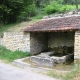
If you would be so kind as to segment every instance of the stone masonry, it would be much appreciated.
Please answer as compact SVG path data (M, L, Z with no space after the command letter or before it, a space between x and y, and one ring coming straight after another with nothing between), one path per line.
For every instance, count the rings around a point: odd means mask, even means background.
M30 46L30 50L31 54L34 54L42 52L46 50L47 50L48 46L48 41L46 33L30 33L30 44L31 42Z
M33 52L30 54L32 54L36 53L37 50L37 53L42 52L40 51L45 51L50 45L51 47L54 41L54 38L50 38L50 33L49 35L49 39L47 35L46 37L46 32L45 34L41 33L36 33L38 34L34 33L31 33L33 34L26 32L5 32L3 38L0 38L0 45L2 45L6 47L8 49L13 50L11 51L20 50L26 52ZM71 34L70 33L70 37L72 35L72 38L68 38L71 43L71 40L74 45L74 59L80 59L80 31L76 31L75 33L75 37L73 32L73 34ZM51 46L48 41L49 40L51 44L52 42ZM75 38L74 39L74 40L71 39ZM70 46L72 46L71 44ZM51 40L53 41L50 41Z
M4 32L4 35L2 40L1 41L1 45L5 46L6 48L12 50L12 51L19 50L26 52L30 52L30 34L29 33L17 32Z
M80 59L80 31L76 31L75 34L75 38L74 51L74 59Z
M30 50L31 54L35 54L39 53L44 52L50 49L53 50L54 50L54 48L62 47L65 46L70 47L74 46L74 36L75 32L51 32L47 33L41 32L43 33L39 32L41 33L37 32L35 33L30 33ZM59 51L60 51L60 50L59 49ZM74 52L74 51L73 50L73 52Z
M51 48L62 46L66 46L71 47L69 46L74 46L74 36L75 32L50 32L52 33L48 33L48 47Z

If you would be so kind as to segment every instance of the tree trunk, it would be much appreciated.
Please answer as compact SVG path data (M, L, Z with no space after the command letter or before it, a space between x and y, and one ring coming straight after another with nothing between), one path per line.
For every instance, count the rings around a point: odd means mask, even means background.
M78 0L75 0L76 8L77 14L78 12Z

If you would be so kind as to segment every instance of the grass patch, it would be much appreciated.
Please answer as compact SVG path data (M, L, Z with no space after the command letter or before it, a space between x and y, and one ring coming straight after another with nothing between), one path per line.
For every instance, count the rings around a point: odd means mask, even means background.
M36 16L32 17L33 21L35 19L41 19L45 16L47 15L44 10L40 9L38 9L38 14Z
M39 14L36 16L31 18L34 19L41 19L44 18L42 17L46 15L43 14Z
M19 23L14 23L12 24L0 25L0 37L4 36L3 35L3 32L6 31L8 30L6 29L10 29L9 28L14 26L18 24Z
M62 77L62 80L80 80L80 67L80 62L75 65L73 70L65 76ZM76 75L77 76L79 79L76 79ZM78 77L78 76L79 76L79 77Z
M66 72L56 71L52 70L47 73L48 76L52 77L63 80L80 80L80 62L76 64L70 72Z
M49 76L54 78L63 80L63 77L67 75L69 72L65 72L56 70L51 70L46 74Z
M8 24L0 25L0 37L2 38L3 37L3 33L6 32L18 32L26 28L27 27L28 27L36 22L40 20L41 19L37 19L32 17L30 21L27 21L19 23L18 22L16 23Z
M31 53L26 52L18 51L11 52L13 51L9 50L2 46L0 46L0 59L7 60L5 61L11 62L16 59L23 58L31 55L29 54Z

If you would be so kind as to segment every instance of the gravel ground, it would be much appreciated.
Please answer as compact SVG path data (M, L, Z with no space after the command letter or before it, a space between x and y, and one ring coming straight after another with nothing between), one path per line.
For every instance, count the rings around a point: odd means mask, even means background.
M10 64L2 63L4 62L0 61L0 80L57 80L50 77L46 76L42 74L37 73L33 71L29 68L24 69L19 67L13 66Z

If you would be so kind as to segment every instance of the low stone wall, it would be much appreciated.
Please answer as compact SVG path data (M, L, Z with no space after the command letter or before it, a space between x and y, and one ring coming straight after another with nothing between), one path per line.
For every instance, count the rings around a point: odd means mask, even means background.
M4 35L2 40L0 41L2 41L1 45L5 46L6 48L12 50L12 51L19 50L26 52L30 52L30 34L29 33L17 32L4 32Z

